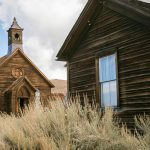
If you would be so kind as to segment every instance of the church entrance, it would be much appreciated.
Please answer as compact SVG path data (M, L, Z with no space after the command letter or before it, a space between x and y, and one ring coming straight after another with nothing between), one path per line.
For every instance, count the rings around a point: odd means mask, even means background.
M6 107L7 108L3 108L9 113L13 113L17 114L24 110L25 110L25 108L30 106L31 107L35 106L33 105L35 100L35 95L36 89L31 83L27 77L21 77L19 78L12 83L4 92L5 93L4 96Z
M25 109L28 108L30 99L30 93L28 89L24 86L22 86L18 92L17 99L17 101L16 105L17 103L16 109L17 107L17 112L22 111L23 113Z
M19 98L18 101L20 102L18 102L20 110L22 110L22 111L29 106L29 98Z

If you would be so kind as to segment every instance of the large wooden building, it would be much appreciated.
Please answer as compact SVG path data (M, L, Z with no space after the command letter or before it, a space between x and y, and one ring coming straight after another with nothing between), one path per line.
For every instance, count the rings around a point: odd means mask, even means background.
M88 0L88 1L85 7L57 55L58 61L67 61L68 73L68 92L72 94L78 92L81 96L86 95L91 102L93 98L95 95L97 103L99 103L100 107L104 107L108 106L117 107L120 111L125 112L125 111L131 114L145 112L150 112L150 3L146 3L135 0Z
M32 62L25 54L23 51L23 45L22 47L23 42L22 38L23 30L18 24L15 18L11 26L8 31L8 54L0 58L0 111L4 111L9 113L11 112L16 113L21 109L19 108L23 109L27 104L34 102L35 98L35 94L36 92L40 93L40 96L42 104L46 105L48 99L50 95L51 97L51 90L54 86L53 85L46 77Z

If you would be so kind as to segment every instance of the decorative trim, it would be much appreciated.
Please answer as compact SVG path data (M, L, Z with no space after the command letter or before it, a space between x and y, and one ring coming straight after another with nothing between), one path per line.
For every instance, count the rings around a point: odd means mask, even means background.
M12 69L12 76L15 78L19 78L24 76L24 72L23 68L19 67L15 67L13 68Z

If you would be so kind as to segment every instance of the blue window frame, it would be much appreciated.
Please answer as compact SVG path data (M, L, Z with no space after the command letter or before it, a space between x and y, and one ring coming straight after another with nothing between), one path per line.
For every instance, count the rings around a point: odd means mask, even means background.
M99 58L99 77L100 91L101 107L110 107L108 106L116 107L117 105L117 84L116 67L116 54L112 54L114 55L110 55L103 57Z

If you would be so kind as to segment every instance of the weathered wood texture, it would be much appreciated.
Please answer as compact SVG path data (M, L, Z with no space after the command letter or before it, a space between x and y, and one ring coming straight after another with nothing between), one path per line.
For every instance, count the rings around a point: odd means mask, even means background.
M50 95L51 97L51 88L52 88L31 64L21 55L19 51L12 57L12 58L2 65L0 67L0 106L0 110L2 111L6 111L10 112L12 109L15 110L16 104L17 97L16 96L14 92L14 94L8 91L9 92L4 93L4 92L11 84L17 80L12 74L12 69L15 68L22 68L23 70L24 75L23 76L27 77L30 81L34 88L39 90L41 95L41 100L43 104L46 104L49 97ZM34 98L35 91L33 91L31 87L28 83L22 83L22 85L25 84L26 86L30 92L32 101ZM14 102L10 102L11 96L14 96ZM15 93L18 89L14 89Z
M95 57L97 53L105 49L117 49L118 55L118 67L119 89L119 107L123 108L127 108L150 107L150 28L144 25L130 19L116 12L104 7L103 9L98 9L97 12L90 23L90 28L86 34L82 37L74 49L68 61L69 87L69 92L74 93L78 92L82 95L87 94L89 99L92 99L96 91L96 70Z

